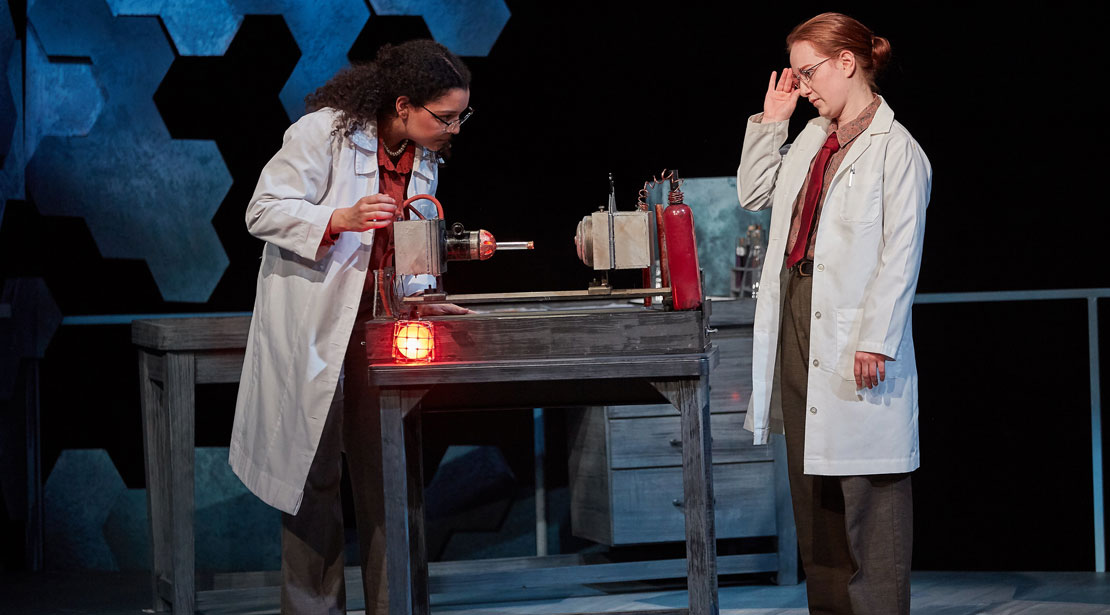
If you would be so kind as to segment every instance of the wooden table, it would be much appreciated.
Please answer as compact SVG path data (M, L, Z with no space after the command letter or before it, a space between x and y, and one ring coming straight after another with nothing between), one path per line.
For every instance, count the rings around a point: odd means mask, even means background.
M475 408L643 403L648 394L667 400L681 411L683 442L698 443L683 449L687 560L668 562L666 570L687 571L691 613L715 615L718 611L710 440L708 374L718 360L716 347L707 346L702 351L668 355L598 356L512 361L465 361L417 366L373 365L367 369L367 383L380 387L386 503L391 613L428 613L428 566L423 540L422 476L419 427L421 411L461 406L459 394L466 395ZM148 502L152 550L152 587L155 611L171 610L177 615L193 613L197 605L194 547L194 391L197 384L238 382L240 376L250 317L218 317L135 321L131 338L138 348ZM635 564L569 565L574 556L552 556L562 569L532 565L520 578L553 577L571 583L631 580ZM453 577L467 583L506 574L502 563L482 572L437 577L436 569L458 571L448 562L433 567L433 586ZM772 555L740 556L731 572L747 572L777 568ZM235 573L255 576L255 585L275 582L273 573ZM255 606L271 599L255 592ZM357 571L348 570L348 580L358 580ZM247 587L237 581L224 587Z
M380 392L387 562L391 614L429 614L428 565L424 541L423 485L420 446L420 416L424 399L436 388L444 401L464 398L479 404L494 397L497 405L523 407L545 403L535 398L534 386L544 383L567 387L561 403L604 404L619 396L626 403L629 388L645 384L680 410L682 427L684 504L686 524L686 563L690 614L715 615L719 612L714 522L708 374L718 359L716 349L696 354L514 360L418 365L372 364L368 368L368 382ZM564 581L604 582L603 567L583 566L572 575L564 575ZM603 383L601 387L581 387L586 382ZM491 395L482 395L483 389L495 388Z
M152 585L155 611L173 610L174 615L193 614L195 606L194 478L195 414L195 388L197 384L238 382L241 373L250 317L202 317L135 321L132 326L132 342L138 347L147 496L152 552Z

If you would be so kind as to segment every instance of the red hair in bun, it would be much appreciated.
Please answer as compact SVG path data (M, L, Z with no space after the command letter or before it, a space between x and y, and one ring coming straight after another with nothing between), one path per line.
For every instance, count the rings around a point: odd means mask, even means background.
M888 40L883 37L874 35L871 30L855 19L840 13L829 12L818 15L795 27L786 38L787 51L797 42L806 41L813 45L817 52L830 57L842 50L852 51L857 64L863 72L872 90L876 90L875 75L887 65L891 56L891 46Z

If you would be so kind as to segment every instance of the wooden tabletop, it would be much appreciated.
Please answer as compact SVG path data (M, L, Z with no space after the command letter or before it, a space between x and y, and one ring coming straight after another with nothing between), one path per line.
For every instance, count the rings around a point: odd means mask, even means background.
M221 316L216 317L174 318L136 320L132 326L132 341L135 345L152 350L167 351L245 349L251 316ZM710 326L738 326L750 325L753 320L755 301L750 300L715 300L711 302Z
M707 376L720 359L715 345L704 353L675 355L620 356L461 362L401 365L394 363L371 364L368 369L370 385L384 387L423 386L441 384L462 383L577 380L641 378L657 379Z
M132 342L139 347L162 351L209 350L226 349L242 349L246 347L251 316L223 316L217 317L176 318L137 320L132 323Z

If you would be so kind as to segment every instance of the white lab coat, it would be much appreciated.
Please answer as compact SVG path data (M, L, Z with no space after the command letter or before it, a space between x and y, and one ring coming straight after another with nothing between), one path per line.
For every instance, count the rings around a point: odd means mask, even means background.
M931 188L931 165L923 152L883 99L869 128L859 135L836 172L824 202L815 240L804 466L806 475L856 475L909 472L919 467L918 430L918 386L910 313L919 271L927 205ZM751 211L772 206L767 255L762 274L753 333L753 387L745 427L753 432L756 444L767 443L769 429L782 432L780 399L774 377L781 319L780 277L794 204L813 159L827 137L828 119L812 119L783 157L779 152L787 137L788 121L760 124L758 114L748 121L737 179L740 204ZM856 390L853 371L855 351L876 352L895 359L886 363L886 380L873 389Z
M378 192L377 136L375 124L347 139L340 133L332 135L336 111L324 109L303 116L286 131L281 149L265 166L245 215L249 233L265 240L243 370L237 400L229 458L234 473L264 502L293 515L300 507L303 489L338 383L364 286L374 232L342 233L332 246L320 245L333 209L352 206L361 198ZM434 193L437 184L438 154L418 147L407 194ZM412 294L430 285L428 277L405 279L404 294ZM435 217L435 206L425 200L414 203L427 217Z

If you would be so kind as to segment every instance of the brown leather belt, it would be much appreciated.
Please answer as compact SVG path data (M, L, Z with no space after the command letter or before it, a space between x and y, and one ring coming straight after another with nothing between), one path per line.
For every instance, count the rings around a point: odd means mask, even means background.
M801 277L812 277L814 262L811 260L802 260L797 263L791 268L791 272Z

